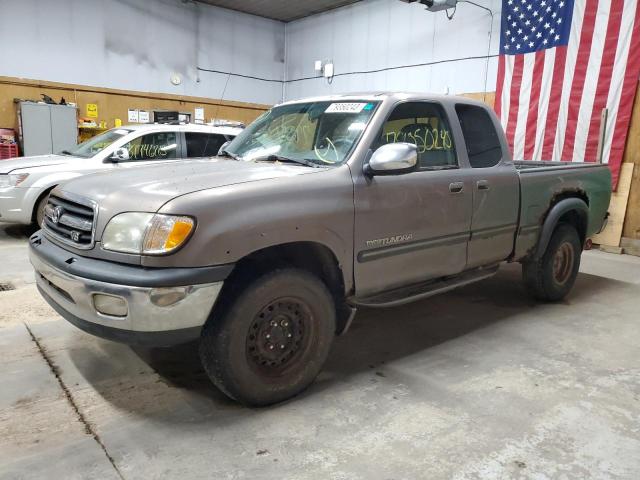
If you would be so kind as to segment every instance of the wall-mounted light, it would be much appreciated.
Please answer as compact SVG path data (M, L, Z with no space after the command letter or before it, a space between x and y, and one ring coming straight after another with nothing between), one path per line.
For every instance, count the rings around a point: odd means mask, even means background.
M323 76L327 79L329 80L333 78L334 74L334 64L332 63L327 63L324 65L323 72Z
M314 64L314 69L319 77L320 75L327 79L328 83L332 82L334 75L334 63L330 60L316 60Z

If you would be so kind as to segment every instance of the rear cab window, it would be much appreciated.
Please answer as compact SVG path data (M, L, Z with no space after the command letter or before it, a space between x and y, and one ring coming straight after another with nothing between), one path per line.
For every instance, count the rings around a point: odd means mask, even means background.
M462 130L466 146L469 161L472 168L486 168L495 166L500 163L503 154L499 136L492 119L488 112L483 108L478 106L463 104L456 104L456 111Z
M214 134L199 132L185 132L185 136L187 151L187 157L191 158L198 157L211 157L217 155L221 146L228 140L223 134Z

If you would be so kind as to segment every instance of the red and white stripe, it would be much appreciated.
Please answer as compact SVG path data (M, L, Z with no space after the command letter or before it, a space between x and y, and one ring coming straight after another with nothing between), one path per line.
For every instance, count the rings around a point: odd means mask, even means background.
M603 148L603 162L610 164L616 184L623 155L640 68L640 10L637 0L575 0L569 45L521 55L501 55L499 59L495 109L503 125L515 159L593 162L597 161L601 113L604 108L609 109Z

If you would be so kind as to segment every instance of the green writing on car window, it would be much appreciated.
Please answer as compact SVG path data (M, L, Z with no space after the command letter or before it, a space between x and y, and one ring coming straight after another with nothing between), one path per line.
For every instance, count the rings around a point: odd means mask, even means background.
M161 158L167 156L168 146L161 146L150 144L139 144L135 145L131 145L128 149L129 153L129 158L134 160L139 159Z
M436 150L440 151L445 150L451 150L453 146L449 130L440 130L436 128L422 127L418 127L409 131L390 131L385 134L385 143L395 143L402 142L411 143L416 145L419 153L424 153L428 151Z
M269 130L269 135L274 138L282 140L296 136L302 119L302 115L293 115L282 119L273 125Z
M314 146L314 152L317 158L324 163L333 164L339 161L339 155L336 147L333 141L326 136L323 142L322 141L320 146Z

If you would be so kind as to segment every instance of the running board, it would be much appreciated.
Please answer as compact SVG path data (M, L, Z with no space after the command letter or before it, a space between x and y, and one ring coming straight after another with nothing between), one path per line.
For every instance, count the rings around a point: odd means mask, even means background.
M470 270L457 276L434 280L399 288L363 298L351 297L348 302L354 305L377 308L397 306L423 299L442 293L491 277L498 271L499 265Z

